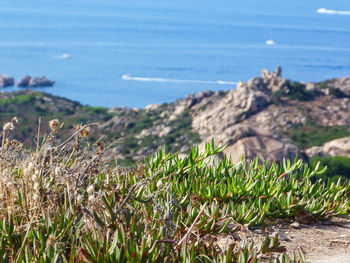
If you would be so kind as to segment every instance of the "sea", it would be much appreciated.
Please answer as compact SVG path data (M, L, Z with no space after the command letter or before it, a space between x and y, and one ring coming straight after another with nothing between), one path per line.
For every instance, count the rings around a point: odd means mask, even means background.
M320 81L335 77L344 77L350 75L350 0L344 0L175 0L170 1L162 0L0 0L0 74L12 76L18 81L27 74L34 76L45 76L56 81L55 86L40 90L93 106L114 107L135 107L142 108L149 104L172 102L189 94L209 89L214 91L234 89L238 81L246 81L261 74L262 69L274 70L279 64L282 68L284 77L297 81ZM21 88L11 87L0 91L13 91Z

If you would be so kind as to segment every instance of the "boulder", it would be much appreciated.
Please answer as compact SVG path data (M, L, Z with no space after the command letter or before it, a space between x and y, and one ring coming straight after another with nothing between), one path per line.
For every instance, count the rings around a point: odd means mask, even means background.
M197 96L197 100L202 100L204 98L212 96L214 93L213 91L209 90L204 90L206 91L199 92Z
M239 162L243 154L246 161L252 161L256 156L259 156L259 159L263 161L267 160L282 161L283 158L287 158L293 160L297 153L300 157L301 154L297 146L265 136L258 135L256 136L246 137L238 141L234 144L227 147L224 153L228 155L232 158L233 162Z
M29 87L45 87L52 86L54 85L54 81L49 79L44 76L40 77L33 77L29 82Z
M209 137L216 136L224 133L227 128L231 127L241 121L248 118L253 114L267 107L270 102L270 98L266 93L259 90L255 90L247 86L245 82L240 85L238 85L236 90L231 90L224 96L214 104L210 105L203 110L192 116L193 117L192 128L198 133L199 133L204 140Z
M169 120L174 120L183 113L187 110L191 108L196 102L196 99L194 94L191 94L189 95L183 99L181 99L175 102L175 107L173 112L169 118Z
M282 76L282 67L278 66L275 71L270 73L267 69L263 69L262 72L262 77L256 77L252 79L247 83L249 87L257 87L261 90L267 90L271 92L275 92L281 90L283 91L287 89L290 85L290 80L288 79L283 79Z
M25 76L25 77L21 79L17 85L19 87L44 87L53 86L55 82L52 80L44 76L40 77L32 77L28 75Z
M350 157L350 136L348 137L333 140L326 143L322 146L315 146L310 148L306 150L306 153L309 158L311 158L316 155L321 156L341 156Z
M31 79L31 76L27 75L25 77L20 80L17 84L18 87L28 87L29 83Z
M14 78L4 75L0 75L0 87L6 87L13 86L14 84Z
M145 107L145 111L148 112L158 110L161 106L161 104L150 104Z
M350 77L344 77L346 78L342 78L334 79L330 84L329 82L329 86L340 89L340 90L346 94L350 94Z

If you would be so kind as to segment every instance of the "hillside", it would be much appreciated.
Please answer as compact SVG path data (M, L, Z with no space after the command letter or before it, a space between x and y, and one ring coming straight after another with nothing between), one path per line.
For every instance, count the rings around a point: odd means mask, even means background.
M315 155L328 156L350 156L350 78L334 79L316 83L301 83L282 78L280 67L273 73L263 70L262 76L253 78L247 82L238 82L237 89L217 92L205 91L196 95L192 94L169 104L150 105L143 109L116 108L112 109L84 106L76 102L43 93L27 90L11 93L1 93L0 98L0 120L3 124L15 115L21 120L20 128L15 134L16 138L28 143L30 133L37 130L39 115L44 120L56 119L64 120L65 124L61 133L63 137L71 132L74 123L99 122L102 126L94 132L92 141L103 135L107 141L122 139L113 150L120 164L128 166L152 153L165 144L168 151L186 154L192 144L201 144L214 138L215 143L222 143L228 146L224 153L229 154L234 161L239 161L243 153L248 161L258 155L261 160L269 159L279 161L284 157L293 159L297 154L307 160ZM41 134L49 129L43 124Z
M0 102L1 122L10 121L3 126L0 156L0 262L237 262L248 263L271 262L281 263L294 262L346 262L349 253L343 248L349 246L350 228L350 184L349 180L323 181L320 176L330 177L342 173L339 169L350 169L348 160L349 152L349 90L346 79L336 79L322 83L304 84L282 79L280 69L273 73L263 71L263 76L238 85L237 90L216 93L208 91L169 104L148 106L145 110L121 108L108 109L88 106L44 93L25 90L15 93L2 93ZM315 153L321 162L311 167L299 160L282 160L283 157L294 158L297 153L306 160ZM115 154L122 165L129 165L147 155L134 169L124 169L113 162ZM331 174L325 175L323 155L344 155L329 159ZM102 123L99 127L94 124L82 126L78 123ZM242 152L250 162L240 161ZM162 143L164 148L151 155ZM112 141L123 138L111 148ZM261 162L269 157L272 161ZM40 134L36 131L40 123ZM213 143L202 143L210 139ZM228 146L217 145L221 142Z

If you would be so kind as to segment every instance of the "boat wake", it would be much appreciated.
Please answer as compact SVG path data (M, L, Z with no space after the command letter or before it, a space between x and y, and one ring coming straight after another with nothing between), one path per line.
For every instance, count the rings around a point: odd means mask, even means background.
M63 54L57 57L60 59L69 59L73 56L72 55L64 53L65 54Z
M350 11L344 11L336 10L332 10L324 8L321 8L317 10L317 12L323 14L338 15L350 15Z
M204 84L209 84L228 85L236 85L237 83L238 82L228 81L219 80L215 81L195 80L171 79L163 78L158 78L138 77L134 77L129 74L125 74L123 75L122 75L121 79L125 80L134 81L151 82L155 82L174 83L185 83Z

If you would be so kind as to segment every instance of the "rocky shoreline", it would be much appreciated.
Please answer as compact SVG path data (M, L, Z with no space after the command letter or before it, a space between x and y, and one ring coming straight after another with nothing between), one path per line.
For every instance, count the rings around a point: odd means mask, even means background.
M172 132L172 127L168 123L181 117L183 113L188 113L192 121L191 128L194 133L199 134L201 146L207 141L214 140L216 144L222 143L228 146L224 153L230 156L233 160L238 162L243 156L250 161L258 155L261 161L270 160L280 161L284 158L294 159L296 155L308 159L316 155L329 156L340 155L350 157L350 148L349 137L339 138L340 130L344 129L344 134L350 136L349 130L350 126L350 78L336 79L320 83L301 83L282 78L282 71L279 66L275 72L262 71L262 76L253 78L247 82L238 82L237 89L226 92L220 92L204 91L196 95L192 94L167 106L161 105L150 105L146 107L145 112L155 112L163 119L158 123L153 123L151 128L142 130L137 136L137 140L141 141L148 136L156 136L161 137ZM309 147L309 143L304 143L307 147L302 147L302 142L298 143L292 138L297 136L298 131L304 131L308 136L308 129L317 131L318 127L330 138L324 138L325 144ZM120 117L115 117L105 125L117 130L120 123ZM188 149L185 145L180 149L184 154ZM142 158L143 151L138 151L137 156L141 154L138 158ZM333 137L337 137L329 142L326 142ZM331 133L337 131L337 135Z
M234 90L214 92L209 90L187 96L172 103L150 105L143 109L87 107L72 101L43 93L37 93L27 89L20 92L5 93L0 96L0 111L9 113L0 117L0 122L6 122L11 117L16 116L24 120L33 120L23 123L26 129L36 130L35 121L40 116L47 120L57 118L68 123L66 134L78 122L88 122L92 120L102 123L100 129L94 131L95 137L104 136L109 141L123 138L111 151L111 156L115 156L122 165L131 165L165 145L168 151L187 154L192 144L202 145L206 142L213 140L217 144L228 145L224 153L237 162L243 157L250 161L258 155L261 161L269 160L280 161L284 158L294 159L296 155L307 160L315 156L341 156L350 157L350 77L334 79L316 83L295 82L282 77L282 70L279 66L275 72L262 71L262 76L253 78L246 82L239 82ZM23 132L17 135L19 139L28 140L28 134Z
M54 85L55 81L52 80L44 76L38 77L32 77L28 75L27 75L21 79L16 85L18 87L32 88L33 87L49 87ZM14 78L6 75L0 75L0 88L5 87L9 87L14 86L15 82Z

